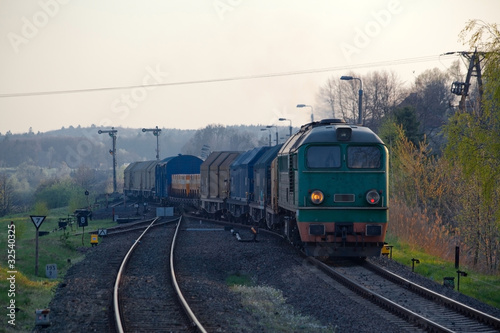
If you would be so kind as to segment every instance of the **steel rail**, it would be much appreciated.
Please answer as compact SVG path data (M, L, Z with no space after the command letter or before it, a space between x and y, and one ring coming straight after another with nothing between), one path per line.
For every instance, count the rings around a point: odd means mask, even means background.
M447 307L466 315L494 328L500 331L500 319L456 301L450 298L418 285L391 272L383 268L368 262L362 264L369 269L382 276L398 284L406 287L410 290L427 298L443 304Z
M113 296L113 301L114 315L116 326L117 331L120 333L124 333L123 326L120 312L119 301L119 290L121 278L127 264L130 258L132 253L136 247L140 240L154 223L159 219L155 218L151 223L143 232L134 243L129 250L125 256L119 269L115 283L114 287Z
M180 289L176 278L174 266L174 253L176 241L178 233L182 220L182 215L176 228L172 242L170 254L170 267L172 283L177 293L180 302L186 313L190 319L200 332L206 333L207 332L192 311L184 297Z
M404 318L408 321L432 332L442 332L450 333L455 332L405 308L394 302L366 288L361 286L350 280L348 278L332 269L322 262L313 258L309 257L307 259L314 265L319 268L324 272L354 291L360 294L364 297L390 311Z

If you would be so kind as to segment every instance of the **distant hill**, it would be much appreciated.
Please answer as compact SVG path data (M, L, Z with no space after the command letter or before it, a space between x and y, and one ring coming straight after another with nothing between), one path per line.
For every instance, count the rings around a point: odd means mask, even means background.
M112 149L112 138L106 133L98 134L99 129L105 130L110 128L99 128L95 126L85 127L72 127L41 133L10 134L0 135L0 168L15 168L23 164L35 166L42 168L58 169L65 168L75 169L81 166L97 169L107 169L112 168L112 159L110 153ZM272 133L272 144L275 144L275 132L277 128L262 132L263 126L235 126L209 125L205 128L198 130L162 129L158 138L159 142L160 158L181 154L189 154L200 156L214 150L247 150L259 145L265 145L269 144L268 135ZM117 127L116 146L117 153L116 158L118 167L136 161L156 159L157 137L150 132L144 132L139 128L125 128ZM279 127L280 141L284 141L288 134L288 127Z
M10 134L0 135L0 167L5 168L16 167L24 163L45 168L58 168L63 165L73 168L78 168L81 164L91 168L107 168L112 166L112 159L109 152L112 148L112 138L107 134L98 134L99 127L80 128L69 127L58 130L41 133ZM156 156L156 137L150 132L143 133L140 129L122 128L118 127L116 140L117 164L121 165L140 160L153 160ZM192 138L196 130L162 129L159 139L160 153L161 158L182 153L183 146Z

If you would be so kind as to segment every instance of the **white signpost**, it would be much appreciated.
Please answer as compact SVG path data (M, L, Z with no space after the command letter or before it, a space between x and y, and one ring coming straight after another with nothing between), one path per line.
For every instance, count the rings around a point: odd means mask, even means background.
M57 277L57 265L55 264L47 264L46 267L46 276L47 278L56 279Z
M36 216L30 215L30 217L32 221L36 228L36 236L35 265L35 276L39 275L38 274L38 259L39 255L38 246L39 228L43 222L45 220L46 216Z

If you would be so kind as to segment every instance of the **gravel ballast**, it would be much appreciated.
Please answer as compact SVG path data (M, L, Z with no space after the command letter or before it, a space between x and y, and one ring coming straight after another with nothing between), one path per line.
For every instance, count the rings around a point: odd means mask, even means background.
M201 322L209 332L371 332L375 329L387 332L400 332L405 331L399 318L375 309L366 301L350 295L349 291L318 272L290 246L285 242L265 233L258 233L257 242L251 242L252 234L247 228L237 228L243 241L238 241L233 233L222 226L197 220L184 220L177 243L175 268L180 287ZM114 332L114 325L110 322L112 293L114 280L110 273L118 269L116 261L122 258L139 233L110 237L94 248L88 248L85 260L71 267L50 305L52 326L41 330L47 332ZM419 283L432 290L446 293L450 297L496 316L500 316L500 311L412 273L408 268L385 258L378 258L373 261L410 280ZM157 246L163 246L161 240Z

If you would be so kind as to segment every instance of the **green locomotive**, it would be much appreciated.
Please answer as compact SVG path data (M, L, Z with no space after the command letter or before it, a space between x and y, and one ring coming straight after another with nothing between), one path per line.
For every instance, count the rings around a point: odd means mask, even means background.
M290 242L304 247L308 255L319 257L359 257L378 256L383 246L388 222L389 193L388 178L389 165L387 148L380 138L367 127L346 124L343 120L327 119L305 125L282 146L273 164L273 198L272 202L274 214L268 214L268 225L283 226L285 235Z

